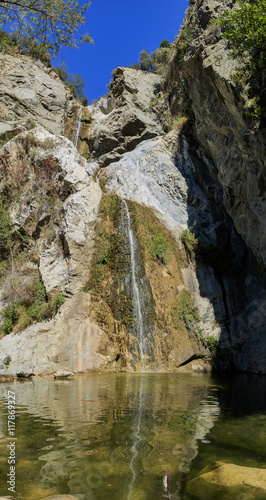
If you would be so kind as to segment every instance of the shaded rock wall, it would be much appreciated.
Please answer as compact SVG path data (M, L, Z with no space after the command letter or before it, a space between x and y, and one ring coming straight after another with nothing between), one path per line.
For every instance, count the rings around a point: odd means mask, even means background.
M264 120L253 119L246 114L249 104L248 89L240 90L236 83L231 77L239 64L229 57L226 42L222 37L220 27L209 23L217 18L222 10L232 6L234 2L229 1L197 0L188 10L181 35L176 39L175 51L171 65L171 74L169 78L169 84L172 89L170 97L170 105L173 111L177 108L180 97L180 84L181 78L194 120L193 133L205 156L214 162L218 178L223 188L223 200L226 208L233 220L237 230L264 269L266 264L265 241L265 191L266 187L265 142L265 127ZM181 48L184 44L183 37L192 25L191 37L181 55Z
M203 220L196 230L200 245L200 259L213 267L216 282L222 293L222 306L220 308L216 285L210 290L200 269L201 263L197 264L196 273L198 277L200 296L213 295L212 302L217 312L217 322L223 317L225 328L219 340L224 349L224 363L242 370L260 371L265 372L265 362L263 361L266 351L265 329L266 325L265 306L265 142L264 120L252 119L245 112L250 105L248 86L241 90L231 76L239 64L229 57L227 45L222 37L220 28L210 22L216 19L224 8L232 8L234 1L198 0L190 5L180 34L176 39L167 83L169 92L169 103L171 111L175 114L184 109L190 114L192 125L190 132L190 155L197 166L193 175L211 202L211 212L215 214L222 209L219 230L214 232L211 225L205 226ZM225 226L229 221L231 216L236 232L232 240ZM250 251L246 250L237 234L241 236Z

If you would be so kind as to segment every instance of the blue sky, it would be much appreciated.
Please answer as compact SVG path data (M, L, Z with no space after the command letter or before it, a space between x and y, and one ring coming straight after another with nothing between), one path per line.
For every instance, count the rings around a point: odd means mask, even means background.
M94 40L94 45L86 44L78 50L70 49L64 49L62 54L69 73L81 74L85 81L86 90L85 94L90 102L107 93L106 85L110 82L112 70L119 66L128 66L138 61L139 51L147 48L149 52L157 49L164 38L172 42L178 33L189 4L187 0L137 0L133 2L126 0L92 0L91 5L87 12L87 22L86 29Z

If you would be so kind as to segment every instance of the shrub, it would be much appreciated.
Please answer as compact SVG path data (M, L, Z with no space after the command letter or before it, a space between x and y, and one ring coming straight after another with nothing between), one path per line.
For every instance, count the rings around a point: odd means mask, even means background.
M10 252L10 248L12 243L12 228L11 221L7 205L6 204L3 200L0 200L0 255L1 259L2 259L7 256Z
M153 235L152 238L152 250L153 256L157 258L158 260L164 264L168 263L167 262L167 258L166 253L167 249L167 245L162 235L157 236Z
M266 39L266 0L237 0L238 6L235 10L231 11L226 10L220 17L217 22L222 27L223 35L228 42L231 49L231 54L235 57L239 58L245 66L249 70L251 75L256 77L266 73L266 53L265 49Z
M61 305L65 302L65 298L62 294L58 294L53 301L54 312L56 313Z
M147 49L140 51L139 56L139 63L134 62L131 66L131 68L136 69L140 69L144 71L151 72L155 72L164 75L168 67L169 58L171 51L172 46L168 40L163 40L160 45L160 48L150 53L148 53Z
M14 301L4 309L3 313L4 321L2 325L2 330L4 334L5 335L9 334L19 317L18 308L18 302Z
M88 101L86 97L84 96L85 88L85 82L82 76L78 74L68 74L68 73L66 69L63 65L56 68L54 68L54 70L62 81L66 84L75 97L81 100L84 106L88 106Z
M198 241L194 234L191 230L192 229L188 228L183 231L180 237L185 247L189 254L190 256L194 250L195 251L196 248L198 244Z
M171 45L169 41L165 39L160 43L160 48L167 48L171 47Z
M219 344L219 342L215 337L211 336L206 339L207 341L207 345L210 350L215 353L217 351Z
M183 321L185 325L188 330L193 330L194 326L200 319L197 308L192 305L190 294L187 290L183 290L177 297L177 303L172 307L171 312L172 321L175 328L180 328L180 322Z
M220 17L217 23L221 26L224 38L226 39L231 50L230 55L239 60L241 64L241 68L232 75L239 83L242 81L251 81L257 96L253 110L249 109L247 114L261 114L262 110L259 104L260 91L264 86L266 70L266 53L265 49L266 43L266 0L237 0L237 8L233 10L226 10Z
M28 308L27 313L28 318L33 321L41 321L42 319L42 306L40 302L38 301L36 301Z

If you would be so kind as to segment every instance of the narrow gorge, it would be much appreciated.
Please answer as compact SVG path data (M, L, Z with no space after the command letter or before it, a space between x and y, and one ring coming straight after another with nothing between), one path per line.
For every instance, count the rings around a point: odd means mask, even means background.
M265 249L265 121L245 115L248 97L239 93L236 82L230 77L236 63L230 56L219 26L209 21L217 19L223 8L233 6L232 0L192 0L187 11L183 26L173 45L168 73L163 76L131 68L118 67L114 72L108 93L90 106L82 107L52 69L24 55L0 53L1 74L0 79L0 152L1 232L0 305L2 320L2 337L0 341L0 377L13 377L19 374L54 375L89 372L239 371L266 374L265 316L266 312Z

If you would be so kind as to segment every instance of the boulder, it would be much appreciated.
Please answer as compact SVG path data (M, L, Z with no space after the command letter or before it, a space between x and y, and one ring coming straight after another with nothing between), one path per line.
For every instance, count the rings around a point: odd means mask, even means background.
M204 472L200 475L196 477L188 483L186 491L197 499L204 500L212 500L215 498L219 498L219 500L224 500L239 499L252 500L256 497L256 500L264 499L266 494L266 469L255 468L239 466L231 464L216 463L213 470L208 472Z

